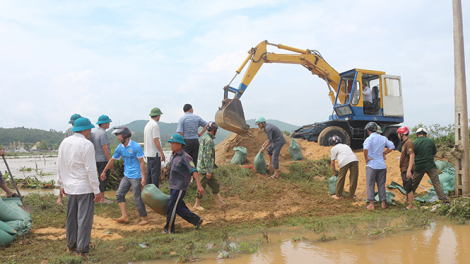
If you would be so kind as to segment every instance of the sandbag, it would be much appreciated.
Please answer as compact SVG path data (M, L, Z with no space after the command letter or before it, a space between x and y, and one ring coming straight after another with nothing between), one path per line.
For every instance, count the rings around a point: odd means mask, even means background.
M333 176L329 178L329 194L336 194L336 186L338 178L338 176L337 175L333 175Z
M2 230L13 236L17 234L17 232L8 224L2 221L0 221L0 230Z
M289 147L289 153L294 161L301 160L303 159L303 157L300 146L297 144L295 139L293 137L291 140L291 143Z
M5 222L6 221L16 220L20 219L24 220L24 217L16 210L12 209L12 204L8 205L2 200L4 199L0 199L0 220Z
M446 163L442 161L439 160L435 161L435 162L437 169L441 171L445 169L446 165Z
M0 230L0 246L5 246L11 243L14 239L15 238L6 232L2 230Z
M393 181L392 181L390 185L387 186L388 189L398 189L402 194L406 195L406 191L405 191L404 187L397 183Z
M142 194L141 192L141 197L144 203L154 210L157 213L164 216L166 215L168 202L170 198L170 195L165 194L160 190L153 184L147 184L143 189Z
M243 165L246 163L247 155L247 149L244 147L239 146L232 149L236 152L235 153L231 161L231 164L236 164Z
M441 183L441 184L446 183L447 183L453 179L451 178L455 178L454 177L447 173L443 173L439 175L439 179Z
M15 220L11 220L13 221L6 221L5 223L7 224L13 229L17 231L17 234L21 236L26 234L27 233L28 233L31 228L31 221Z
M267 170L267 166L266 162L264 158L264 153L260 150L256 156L254 160L254 166L256 171L261 174L266 174Z

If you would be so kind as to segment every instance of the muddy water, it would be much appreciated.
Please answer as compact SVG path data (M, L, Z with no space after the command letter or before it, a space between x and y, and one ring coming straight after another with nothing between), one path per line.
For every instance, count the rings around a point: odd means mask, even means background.
M296 233L288 232L280 234L272 233L268 235L271 243L262 245L255 254L241 254L234 258L220 259L221 254L197 256L204 259L197 263L237 264L246 263L292 263L296 264L305 263L372 263L376 264L385 263L470 263L470 226L466 225L441 224L432 226L425 230L418 230L403 232L376 239L342 239L325 242L314 242L313 240L318 238L318 234L312 233ZM145 262L146 263L169 263L175 261L167 260L163 261ZM307 238L296 242L291 238L303 236Z

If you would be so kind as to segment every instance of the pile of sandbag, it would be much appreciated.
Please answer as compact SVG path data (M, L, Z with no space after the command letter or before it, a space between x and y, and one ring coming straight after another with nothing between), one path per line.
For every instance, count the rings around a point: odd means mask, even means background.
M21 203L22 205L20 198L5 198L0 200L0 246L5 246L9 244L14 240L17 235L23 235L30 231L31 225L31 216L20 207Z

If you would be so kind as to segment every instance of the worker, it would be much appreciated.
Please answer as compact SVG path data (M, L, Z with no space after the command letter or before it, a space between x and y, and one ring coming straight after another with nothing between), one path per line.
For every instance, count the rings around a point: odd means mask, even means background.
M191 179L191 175L193 176L197 184L197 191L200 195L204 195L205 191L201 184L197 170L190 155L183 151L182 147L186 144L183 138L180 134L174 134L168 141L171 145L172 155L169 160L170 167L169 170L169 183L168 187L170 190L170 198L167 207L167 221L162 233L168 234L169 233L175 234L175 228L174 224L176 215L178 215L199 229L204 220L189 210L183 200L184 198Z
M215 164L215 148L214 139L217 132L218 126L216 122L210 121L206 127L207 132L201 139L199 149L198 157L197 170L201 177L200 179L202 187L205 189L207 183L218 200L220 206L222 207L226 204L222 199L220 193L220 185L217 179L214 174ZM204 208L200 206L200 200L204 197L197 193L195 205L194 204L193 208L199 210L204 210Z
M82 116L78 114L73 114L70 118L69 122L72 126L70 127L65 131L64 138L70 137L71 135L76 134L72 131L75 120L80 119L78 118L82 117ZM62 205L63 204L62 199L62 193L59 193L59 197L57 197L57 203L58 205Z
M199 143L198 138L202 136L206 130L207 122L197 115L193 114L194 110L190 104L185 104L183 108L184 116L179 119L177 128L176 132L183 136L185 143L183 150L191 156L196 166L197 164L198 153L199 147ZM198 127L203 127L202 132L198 133Z
M76 254L84 258L89 251L89 247L94 214L94 202L101 202L101 197L97 175L94 146L88 139L94 126L88 118L81 117L75 120L74 127L70 130L76 134L64 139L59 146L57 163L58 169L57 183L60 187L60 191L63 195L67 195L66 239L68 253L76 248Z
M335 146L331 150L331 167L335 174L338 178L336 186L336 194L331 197L337 199L342 199L343 191L346 175L349 169L350 176L349 177L350 182L349 193L348 198L354 199L355 192L357 187L359 162L357 157L349 146L345 144L342 144L342 141L340 137L335 135L329 139L331 145ZM340 173L336 172L335 164L335 160L338 160L339 166L340 167L339 172Z
M274 125L266 122L265 117L258 117L255 123L259 128L264 130L267 136L267 140L262 146L261 151L264 153L267 148L267 152L270 162L266 165L270 166L272 165L274 169L274 174L268 178L279 178L278 170L279 172L279 156L282 148L286 143L284 136L280 129Z
M417 132L416 130L417 139L414 143L415 150L415 160L414 158L415 170L413 176L412 185L414 193L415 192L421 181L425 173L427 174L431 181L438 197L442 201L446 201L447 199L440 182L438 175L438 171L434 161L434 156L437 152L437 149L433 140L427 137L427 132L425 128L418 128Z
M110 204L114 202L105 197L105 193L109 179L111 169L106 172L106 177L103 181L100 176L107 164L111 157L110 156L111 152L109 140L106 131L110 126L111 119L106 115L101 115L96 123L99 127L98 128L91 137L93 145L94 145L95 153L96 164L98 172L98 176L100 183L100 190L102 199L99 203Z
M163 150L161 146L161 140L160 129L158 123L162 114L161 109L154 107L149 114L150 118L144 129L144 152L147 160L146 184L153 184L159 189L159 179L161 171L161 162L165 162L165 156Z
M373 101L372 91L371 88L366 85L364 81L362 84L363 91L363 95L364 107L366 104L366 102L372 105Z
M71 127L67 129L65 133L64 138L66 138L74 134L74 133L75 132L71 131L74 125L74 122L79 118L81 118L81 115L76 113L77 114L73 114L70 118L69 122L67 123L71 124Z
M76 113L71 116L69 122L67 123L71 124L71 127L67 129L64 135L64 139L68 137L73 135L74 133L72 130L74 126L74 122L79 118L81 118L81 115ZM63 205L63 195L60 193L59 192L58 198L56 202L59 205Z
M114 218L115 222L128 223L129 219L126 208L126 201L125 196L132 185L133 196L136 207L142 220L138 225L144 225L149 223L149 222L145 205L141 197L141 190L146 184L145 166L143 158L144 154L142 147L137 143L131 140L131 132L129 128L125 126L114 127L113 133L121 143L116 149L112 157L109 161L101 175L102 179L106 178L106 173L113 165L115 161L123 158L124 168L124 176L121 180L120 184L116 193L116 197L121 211L121 218Z
M402 142L402 149L399 164L401 175L403 182L403 186L406 192L406 199L409 203L408 207L405 207L405 211L415 207L413 204L414 199L414 195L413 191L412 184L414 169L414 162L415 156L414 145L412 141L409 137L409 130L407 126L402 126L397 130L399 138Z
M386 189L385 191L386 174L387 170L384 158L389 153L395 148L394 144L385 137L376 133L378 126L375 122L369 122L365 128L369 136L366 139L363 144L364 158L366 162L366 172L367 194L368 199L370 204L366 208L370 210L374 210L375 192L375 187L376 183L379 194L379 198L382 208L386 210ZM389 148L385 151L384 151L385 147Z
M6 181L3 176L0 170L0 188L4 190L6 194L7 198L15 197L19 197L20 196L16 193L15 193L9 189L6 183ZM4 156L5 153L4 150L0 150L0 156Z

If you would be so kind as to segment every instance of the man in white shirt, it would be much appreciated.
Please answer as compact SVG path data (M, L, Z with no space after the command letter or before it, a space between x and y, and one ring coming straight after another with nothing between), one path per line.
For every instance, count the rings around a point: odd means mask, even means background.
M358 159L357 157L349 146L345 144L340 144L342 143L341 138L337 136L333 136L330 140L330 145L335 145L331 150L331 166L333 170L338 177L336 188L336 195L333 195L332 198L337 199L341 199L342 197L345 180L348 169L350 172L350 181L349 194L348 198L354 198L355 192L357 187L358 175ZM339 173L336 173L335 164L335 160L338 160L339 166Z
M67 204L66 237L67 243L67 251L71 252L72 250L76 249L76 254L83 257L88 253L94 214L94 202L99 202L101 198L95 160L95 153L94 146L88 139L91 133L91 128L94 128L89 119L81 117L77 119L71 131L76 133L64 139L60 145L58 153L58 172L57 183L60 187L61 195L68 195Z
M165 156L162 149L161 144L160 129L157 121L159 121L162 113L159 108L153 108L149 115L151 118L145 127L144 132L144 152L147 159L147 163L146 184L154 184L158 189L159 185L159 179L161 171L161 162L165 160Z
M366 102L371 103L371 105L373 101L372 92L371 88L366 85L365 83L362 84L363 92L363 101Z

